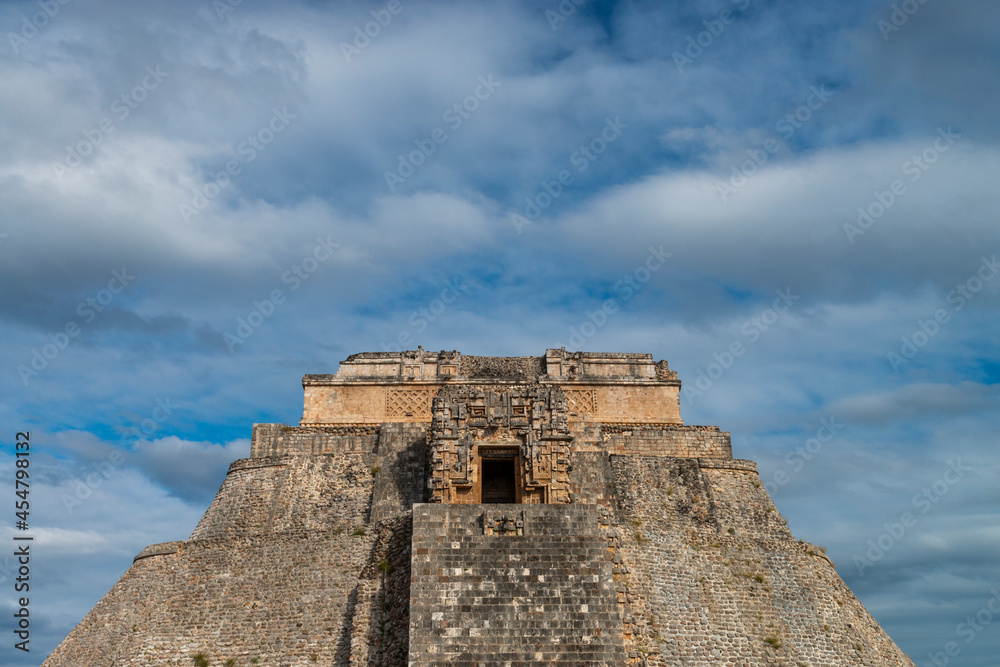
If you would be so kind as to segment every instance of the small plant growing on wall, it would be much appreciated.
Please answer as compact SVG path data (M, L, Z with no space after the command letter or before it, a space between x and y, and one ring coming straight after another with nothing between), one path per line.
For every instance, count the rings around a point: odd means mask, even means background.
M199 652L193 656L193 660L196 667L209 667L210 664L207 656L203 652Z

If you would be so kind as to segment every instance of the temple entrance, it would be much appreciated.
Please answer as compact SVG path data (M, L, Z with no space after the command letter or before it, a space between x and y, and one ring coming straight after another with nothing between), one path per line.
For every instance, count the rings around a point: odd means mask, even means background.
M482 503L516 503L515 459L482 459L481 464L481 475Z

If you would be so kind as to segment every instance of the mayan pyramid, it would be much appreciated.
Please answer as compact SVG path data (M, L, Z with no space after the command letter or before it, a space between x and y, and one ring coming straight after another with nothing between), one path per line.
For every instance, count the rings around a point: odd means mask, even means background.
M250 458L234 461L214 500L188 540L151 545L138 554L127 572L46 660L43 667L399 665L789 665L913 665L848 589L820 549L794 538L759 480L754 462L732 457L729 433L680 420L678 375L648 354L590 353L551 349L541 357L481 357L420 350L405 353L356 353L343 362L335 375L305 375L301 425L254 424Z

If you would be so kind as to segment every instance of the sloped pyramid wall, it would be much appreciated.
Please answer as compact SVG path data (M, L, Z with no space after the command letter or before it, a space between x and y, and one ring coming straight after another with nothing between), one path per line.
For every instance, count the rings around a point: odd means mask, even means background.
M649 653L649 665L829 665L910 666L914 665L890 639L838 576L833 565L817 547L794 539L760 481L751 461L611 456L622 557L630 572L625 576L642 651Z
M278 454L281 448L255 445L254 457L234 462L213 503L188 540L147 547L121 579L44 662L45 667L121 667L193 665L199 653L212 665L299 667L322 665L516 664L777 665L912 665L852 594L820 550L793 538L760 482L753 462L723 458L651 456L583 451L570 453L574 503L563 505L506 505L526 517L523 535L486 535L482 521L487 505L424 505L426 424L385 424L374 434L347 437L290 429L287 438L304 442L298 454ZM601 442L600 425L590 426L593 444Z
M410 517L404 510L372 521L373 496L380 495L383 509L391 505L395 485L389 464L397 458L391 447L385 456L364 452L344 452L337 455L265 457L235 461L212 504L188 541L150 546L139 555L131 568L43 663L47 667L194 665L198 653L212 664L296 666L367 664L404 665L407 657ZM375 486L387 487L376 495Z

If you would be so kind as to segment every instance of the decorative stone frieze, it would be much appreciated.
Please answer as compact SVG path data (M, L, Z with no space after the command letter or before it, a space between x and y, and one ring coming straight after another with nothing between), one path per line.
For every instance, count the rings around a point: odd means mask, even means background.
M483 501L481 469L484 460L512 459L516 502L527 504L570 502L569 453L572 440L568 426L566 396L559 387L528 386L492 387L485 385L444 387L433 401L433 415L429 435L430 471L428 482L431 502L479 503Z

